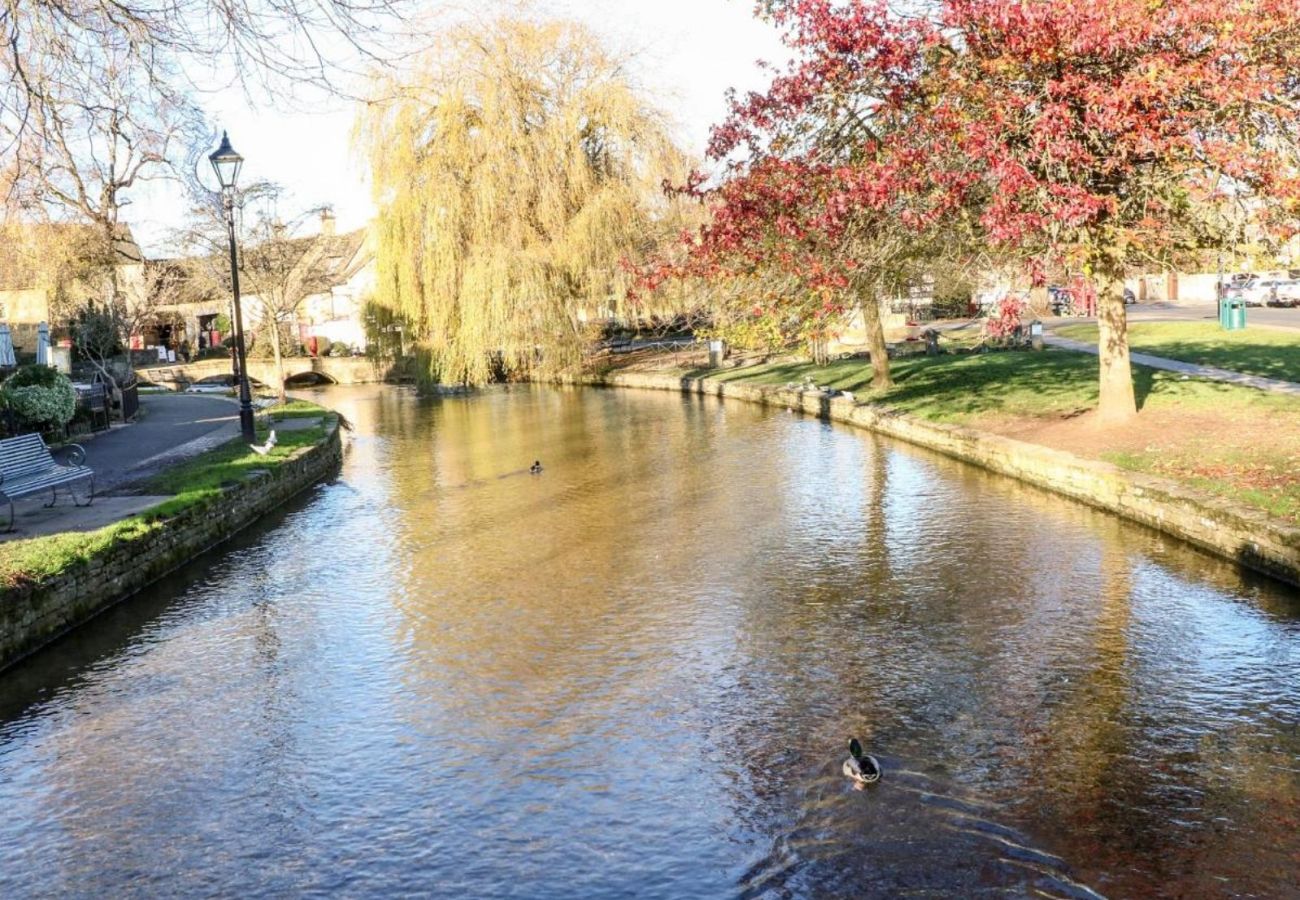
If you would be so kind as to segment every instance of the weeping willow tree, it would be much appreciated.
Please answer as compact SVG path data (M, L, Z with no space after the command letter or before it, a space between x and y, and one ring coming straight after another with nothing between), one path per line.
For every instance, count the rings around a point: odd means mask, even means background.
M667 119L637 92L622 61L605 52L593 34L577 23L506 18L456 29L402 77L381 82L358 122L357 135L370 161L377 206L377 303L410 323L432 379L480 384L494 377L552 373L579 365L588 332L585 320L626 315L630 267L678 229L689 209L665 197L661 184L681 182L689 166L671 139Z

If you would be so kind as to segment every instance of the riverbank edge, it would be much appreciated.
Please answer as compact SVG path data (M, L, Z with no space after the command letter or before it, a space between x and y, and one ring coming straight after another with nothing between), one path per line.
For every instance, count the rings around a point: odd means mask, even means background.
M1161 477L1125 471L1113 464L963 426L932 422L880 406L797 389L719 381L706 377L623 371L599 375L580 375L558 379L565 384L672 391L731 399L794 410L901 440L1087 504L1178 538L1242 566L1300 587L1300 528L1276 520L1263 513Z
M36 582L0 589L0 673L206 552L218 546L338 469L342 460L341 430L337 416L325 417L325 439L297 451L273 469L265 469L227 488L210 501L196 504L159 523L159 527L144 540L118 543L49 577Z

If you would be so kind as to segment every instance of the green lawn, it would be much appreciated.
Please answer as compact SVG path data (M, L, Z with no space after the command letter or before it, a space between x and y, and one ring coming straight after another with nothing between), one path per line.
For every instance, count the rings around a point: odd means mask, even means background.
M166 515L219 494L225 485L239 482L255 470L273 468L300 448L313 445L326 435L324 424L302 429L277 432L277 444L266 456L252 452L242 438L238 438L199 456L169 468L140 486L144 493L172 495L172 499L144 514ZM258 441L266 440L266 430L258 426ZM314 415L323 416L324 410L318 410Z
M1098 364L1095 357L1051 348L1040 352L1020 351L907 357L890 363L896 387L879 395L872 392L870 363L856 358L818 367L808 363L776 364L716 372L696 369L691 375L711 375L717 380L777 385L800 384L809 376L819 386L851 391L861 400L872 400L933 421L968 423L986 414L1041 418L1063 418L1093 409L1097 401ZM1176 373L1134 366L1134 383L1140 408L1212 409L1225 404L1266 414L1296 406L1293 398L1274 396L1254 389L1185 378Z
M0 544L0 587L47 577L120 543L146 540L162 521L190 507L217 499L225 485L239 482L255 470L273 469L300 448L316 444L326 436L328 409L295 399L285 406L266 411L271 419L307 417L321 417L322 424L302 429L277 432L277 445L265 456L253 453L242 439L236 439L199 456L170 468L141 485L143 492L170 496L167 500L138 514L95 531L55 534ZM259 427L259 441L266 438L265 430Z
M1168 358L1284 380L1300 382L1300 332L1290 332L1256 327L1238 331L1224 331L1215 323L1134 323L1129 326L1130 345L1134 350ZM1074 325L1056 329L1056 333L1064 337L1095 344L1099 338L1096 325Z
M1282 447L1230 447L1210 451L1201 446L1188 447L1156 453L1126 451L1103 454L1104 458L1122 468L1181 480L1199 489L1264 511L1272 516L1295 522L1300 521L1300 481L1295 476L1300 457Z

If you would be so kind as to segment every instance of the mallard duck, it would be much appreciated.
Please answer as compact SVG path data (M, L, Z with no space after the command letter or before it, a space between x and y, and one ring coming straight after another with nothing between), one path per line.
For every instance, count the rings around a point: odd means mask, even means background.
M543 470L542 466L539 460L535 460L529 469L530 474L540 474Z
M862 746L857 739L852 738L849 745L851 757L845 761L842 768L843 773L854 781L858 787L878 781L881 776L881 766L873 756L864 753Z

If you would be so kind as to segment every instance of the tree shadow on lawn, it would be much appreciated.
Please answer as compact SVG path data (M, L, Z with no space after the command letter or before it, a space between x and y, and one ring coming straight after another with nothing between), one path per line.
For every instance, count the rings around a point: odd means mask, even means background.
M1086 358L1078 359L1045 351L1005 351L947 357L936 357L901 360L895 370L896 388L878 397L881 402L895 408L933 418L965 417L999 413L1016 414L1072 416L1096 407L1098 393L1096 361Z
M799 388L809 379L819 387L853 392L860 399L932 419L962 418L994 413L1069 418L1095 409L1098 401L1098 362L1095 356L1050 349L1042 351L998 351L986 353L903 357L891 363L895 387L878 395L871 387L872 372L869 363L859 359L836 361L822 367L796 362L727 370L695 369L684 378L711 377L718 381ZM1188 382L1182 375L1135 365L1131 370L1138 409L1146 407L1154 396L1177 402L1202 403L1209 406L1241 401L1243 388L1199 380Z
M1300 382L1300 341L1294 346L1282 344L1257 344L1239 343L1227 344L1190 340L1166 341L1150 347L1137 348L1135 352L1142 352L1286 381Z
M1097 396L1097 364L1095 359L1046 350L906 357L893 360L890 368L896 386L884 393L873 392L871 364L860 359L841 360L819 367L803 361L724 371L701 369L690 371L688 378L709 376L719 381L801 388L809 379L819 387L852 392L863 400L880 402L894 408L936 418L998 412L1041 414L1074 414L1095 407ZM1150 377L1138 389L1149 391Z

